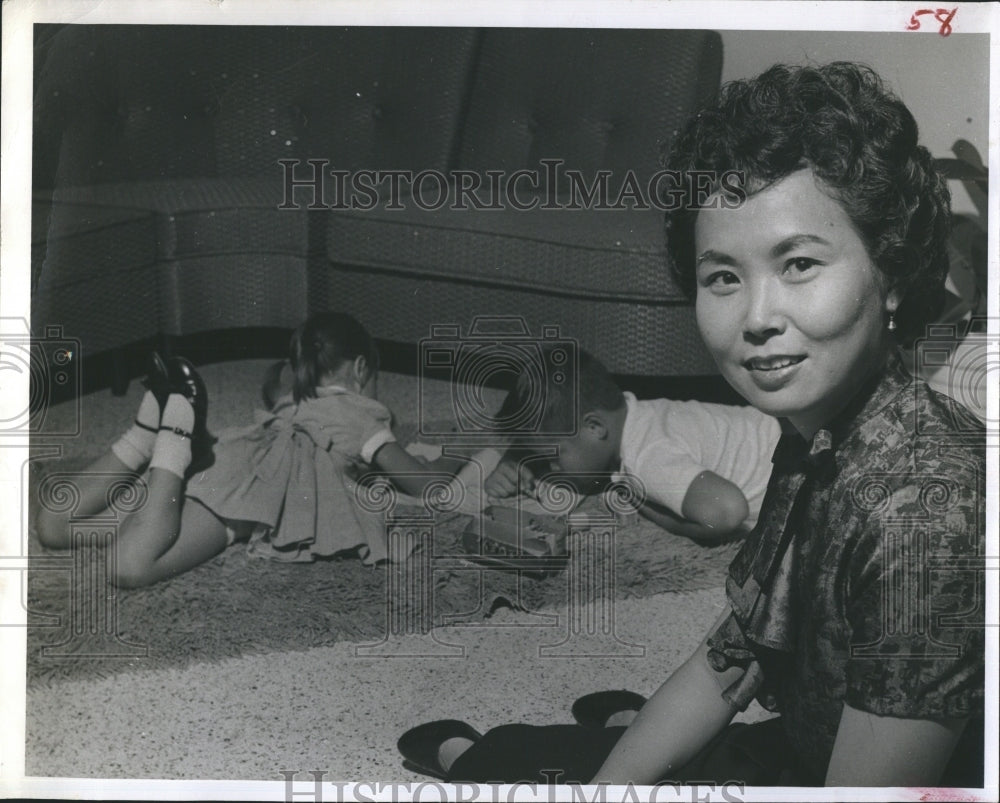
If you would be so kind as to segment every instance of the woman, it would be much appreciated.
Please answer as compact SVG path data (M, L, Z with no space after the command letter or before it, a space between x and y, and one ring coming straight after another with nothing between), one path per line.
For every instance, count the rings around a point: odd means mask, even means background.
M667 213L668 251L676 279L694 295L699 329L725 378L757 408L782 420L783 432L759 522L729 569L726 611L697 650L646 703L627 730L506 726L483 736L438 722L413 730L399 741L405 756L454 780L544 780L538 769L565 768L561 780L654 783L665 779L844 785L982 785L983 662L982 573L974 569L984 547L985 432L971 413L906 375L897 352L897 342L918 336L939 310L946 273L949 195L926 150L918 146L916 121L870 69L837 62L823 67L775 67L753 80L726 85L717 103L694 118L675 141L667 166L699 182L714 176L712 191L691 196L699 203ZM754 697L781 717L756 726L726 726Z

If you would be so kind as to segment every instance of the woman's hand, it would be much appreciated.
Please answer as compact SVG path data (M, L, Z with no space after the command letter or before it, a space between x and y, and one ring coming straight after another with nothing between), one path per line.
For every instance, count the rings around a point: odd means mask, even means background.
M966 719L917 719L882 716L858 710L845 703L825 781L825 786L936 786L966 725Z

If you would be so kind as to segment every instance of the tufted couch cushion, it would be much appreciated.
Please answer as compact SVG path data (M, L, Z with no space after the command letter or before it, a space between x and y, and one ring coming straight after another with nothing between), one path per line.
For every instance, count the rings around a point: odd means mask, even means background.
M60 187L167 178L244 177L279 173L279 158L327 158L335 165L351 169L392 164L416 169L449 166L472 68L475 34L472 29L191 26L68 25L52 35L39 68L35 102L36 139L50 168L35 177L45 186Z
M457 166L474 170L536 168L542 158L559 158L566 167L591 175L598 169L612 170L615 187L631 169L643 183L659 167L661 152L683 121L718 87L721 74L721 39L716 32L691 30L489 29L484 32Z
M382 336L411 342L425 336L431 323L468 322L472 313L522 315L540 325L555 324L623 374L713 374L716 370L696 331L690 306L667 272L662 217L647 189L674 132L720 83L721 41L710 31L491 29L484 31L458 157L458 168L483 175L479 199L500 209L455 209L456 192L438 211L427 211L412 199L402 201L403 209L337 210L327 218L326 246L331 273L314 281L313 301L389 306L394 312L379 319ZM607 201L612 206L630 174L646 208L589 208L578 191L575 201L566 194L570 171L576 171L584 191L593 187L600 171L608 172ZM501 184L521 169L539 175L537 196L520 192L529 181L518 184L518 209L491 190L487 171L504 174Z
M85 354L112 349L152 335L181 335L237 327L293 327L312 309L335 308L353 311L382 339L416 342L437 322L468 323L475 314L524 316L532 328L554 323L602 356L615 371L645 374L714 373L695 333L690 307L664 271L661 213L655 210L423 210L411 203L396 211L381 205L366 211L287 203L286 167L310 161L332 170L432 170L443 176L540 169L541 159L553 158L588 181L607 170L612 194L630 170L644 184L677 126L718 83L722 52L718 34L700 31L64 25L36 27L34 282L33 325L63 324L67 336L81 338Z
M36 181L56 189L35 192L40 217L49 217L48 237L64 247L46 252L44 230L34 251L40 267L33 306L35 326L68 321L90 354L154 334L177 335L233 327L258 326L294 327L307 315L307 279L310 257L321 253L306 210L282 209L285 171L279 160L314 158L344 170L388 164L446 169L453 153L471 71L475 32L468 29L335 28L200 26L62 26L48 41L35 95ZM72 312L71 286L84 291L95 276L71 251L91 246L62 232L87 230L86 210L98 205L131 210L148 225L146 251L155 251L120 288L141 286L143 293L102 294L103 309L123 321L118 327ZM108 236L98 250L112 253L120 245ZM124 319L139 314L143 325L129 330ZM159 267L147 276L154 259Z

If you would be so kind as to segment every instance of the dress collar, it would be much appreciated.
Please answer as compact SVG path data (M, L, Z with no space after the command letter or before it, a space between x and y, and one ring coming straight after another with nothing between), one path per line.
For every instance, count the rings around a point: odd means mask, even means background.
M776 466L792 467L803 462L812 465L821 465L827 463L846 438L891 403L910 384L911 379L897 351L893 348L887 356L885 365L866 382L843 410L826 425L818 430L809 441L802 437L786 418L779 419L782 433L772 459Z

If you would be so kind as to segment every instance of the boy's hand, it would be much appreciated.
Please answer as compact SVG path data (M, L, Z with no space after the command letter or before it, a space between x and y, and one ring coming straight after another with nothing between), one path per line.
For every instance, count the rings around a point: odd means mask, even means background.
M511 460L503 459L485 480L484 485L484 491L488 497L499 498L505 498L517 495L522 492L529 494L533 492L535 483L533 473L523 464L519 464Z

